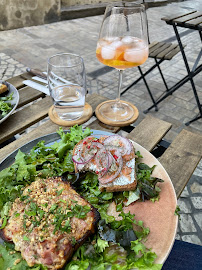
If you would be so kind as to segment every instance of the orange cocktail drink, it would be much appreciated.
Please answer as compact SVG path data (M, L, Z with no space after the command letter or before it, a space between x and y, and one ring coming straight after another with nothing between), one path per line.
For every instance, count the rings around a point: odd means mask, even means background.
M110 66L120 70L124 70L124 69L142 65L147 59L148 57L148 45L142 40L138 38L129 36L125 36L123 37L115 37L105 38L99 39L98 43L97 44L96 55L99 61L108 66Z

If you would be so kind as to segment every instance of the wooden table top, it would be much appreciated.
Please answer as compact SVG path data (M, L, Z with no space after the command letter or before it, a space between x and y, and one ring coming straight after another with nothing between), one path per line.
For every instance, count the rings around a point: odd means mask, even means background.
M177 13L166 17L163 17L162 20L166 21L167 24L175 24L178 26L193 29L202 31L202 12L196 11L193 10L193 11Z
M193 133L186 130L182 130L169 146L164 153L160 156L159 160L166 170L172 181L178 198L189 180L193 173L202 156L202 136L198 134ZM20 108L5 121L1 124L0 135L0 144L6 142L7 140L48 116L48 111L52 104L52 100L49 96L23 84L23 79L31 79L31 76L27 73L6 80L18 89L20 97L18 108ZM127 137L138 143L151 152L171 129L172 125L169 123L148 115L134 128L132 127L128 129L129 131ZM0 149L0 162L7 156L15 150L25 144L34 139L57 131L59 127L48 119L47 121L34 129L30 132L23 135ZM107 126L96 119L88 126L93 129L100 130L116 133L122 129L121 127L117 127ZM97 105L106 100L106 98L97 94L90 95L87 95L86 100L92 107L94 112L97 106Z

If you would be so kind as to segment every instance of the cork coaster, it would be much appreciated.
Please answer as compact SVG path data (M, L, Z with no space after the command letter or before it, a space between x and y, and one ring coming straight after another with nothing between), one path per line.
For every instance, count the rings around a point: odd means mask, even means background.
M54 109L54 105L51 106L48 113L51 120L55 123L61 126L67 126L65 127L72 126L77 124L79 125L84 123L88 121L91 117L93 113L92 107L87 103L85 103L83 115L78 119L70 121L66 121L62 119L60 119Z
M95 111L95 113L97 117L102 123L112 126L118 126L120 127L127 126L135 122L137 119L139 115L139 111L138 111L137 107L130 103L125 101L120 101L123 102L130 105L133 109L134 111L134 115L129 120L125 121L117 121L115 122L108 119L102 116L103 115L99 112L99 108L105 103L108 103L112 101L113 100L109 100L107 101L106 101L98 105Z

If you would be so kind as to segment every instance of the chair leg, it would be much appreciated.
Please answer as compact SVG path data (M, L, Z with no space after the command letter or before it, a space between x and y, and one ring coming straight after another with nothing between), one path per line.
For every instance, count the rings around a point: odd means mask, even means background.
M138 69L141 75L141 77L143 80L150 96L154 105L155 109L155 111L158 111L158 108L155 100L149 87L146 80L144 75L139 65L138 68ZM147 109L146 111L143 112L146 113L147 113Z
M121 95L125 94L128 90L136 84L142 79L144 78L141 76L140 77L133 82L133 83L128 86L127 87L126 89L121 92ZM143 74L143 76L144 76L144 75Z
M164 76L160 67L159 63L156 58L154 58L157 66L162 79L165 86L166 87L166 91L169 91L169 89L165 80Z
M160 65L160 62L161 64L164 60L165 59L161 59L150 68L141 76L137 79L124 90L121 92L121 96L127 92L128 90L142 79L153 70L158 66L156 65Z

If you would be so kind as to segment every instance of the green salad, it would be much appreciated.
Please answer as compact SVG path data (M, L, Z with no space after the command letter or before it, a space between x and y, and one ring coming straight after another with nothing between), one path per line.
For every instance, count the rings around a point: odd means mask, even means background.
M12 92L9 96L1 97L0 98L0 119L4 117L11 111L13 107L11 103L7 101L9 101L13 99L13 94Z
M21 196L23 189L38 177L43 178L58 176L65 176L68 182L70 181L75 190L98 210L101 216L96 233L87 240L74 254L71 261L69 261L63 269L66 270L86 270L84 269L101 270L109 269L116 270L138 269L142 270L146 269L157 270L161 269L162 265L154 263L157 256L152 250L146 248L145 243L150 232L144 225L142 221L135 219L135 215L123 212L124 206L138 200L158 200L160 190L155 184L163 180L151 176L154 169L141 162L142 157L140 153L136 152L136 168L138 183L136 191L126 192L101 192L98 187L98 179L97 175L89 172L81 174L78 178L74 173L74 165L72 159L72 151L74 147L78 142L92 133L89 127L83 130L81 126L76 125L66 133L60 128L58 132L61 138L60 142L56 142L50 146L46 146L44 141L40 141L29 153L24 153L19 150L15 158L15 162L9 167L0 172L0 230L6 226L11 206L15 199ZM20 252L15 251L13 244L1 241L0 244L0 270L26 270L30 269L39 270L45 270L47 267L40 265L29 267L24 259L22 259ZM121 218L118 222L114 217L107 214L107 210L111 202L115 202L117 211Z

